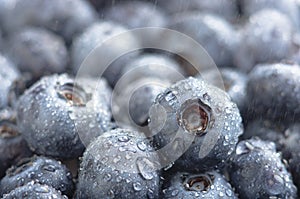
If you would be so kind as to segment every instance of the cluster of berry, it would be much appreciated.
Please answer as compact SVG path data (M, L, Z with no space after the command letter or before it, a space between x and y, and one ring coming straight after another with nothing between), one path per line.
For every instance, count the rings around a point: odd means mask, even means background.
M272 198L293 199L300 194L300 161L300 0L292 0L117 0L0 0L0 198L7 199L31 198L36 199L60 198L64 199L111 198L187 199L198 198ZM179 35L184 34L202 46L208 52L199 52L181 41ZM160 49L156 46L169 47Z

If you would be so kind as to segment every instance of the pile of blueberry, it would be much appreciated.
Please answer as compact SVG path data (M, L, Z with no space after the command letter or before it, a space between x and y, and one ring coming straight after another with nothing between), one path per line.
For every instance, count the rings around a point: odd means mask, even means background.
M0 0L0 198L7 199L31 198L36 199L61 198L90 199L122 198L149 199L236 198L244 199L269 198L291 199L300 197L300 0L93 0ZM131 30L146 27L155 27L163 31L175 30L190 37L204 48L219 70L198 70L190 61L175 53L163 49L143 48L153 42L170 46L177 46L187 58L194 49L190 49L174 37L165 38L165 34L155 34L148 29L141 34L134 34ZM107 66L107 57L112 57L126 49L137 49L121 55ZM118 37L124 33L122 40Z

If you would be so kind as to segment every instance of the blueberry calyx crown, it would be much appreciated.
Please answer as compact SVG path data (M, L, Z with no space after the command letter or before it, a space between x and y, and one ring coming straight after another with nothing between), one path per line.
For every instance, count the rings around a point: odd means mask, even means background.
M71 106L85 106L88 101L90 101L90 95L86 93L84 89L78 85L77 85L72 82L69 82L58 86L57 91L58 96L62 98L67 101L67 103Z
M203 103L200 99L189 99L184 102L180 108L180 110L177 118L179 124L182 128L188 132L201 136L205 134L207 130L211 120L211 108L207 105Z
M189 177L185 179L184 184L185 189L189 190L187 191L205 192L209 191L210 188L213 183L214 179L214 176L209 174L205 174L201 175L189 176Z
M10 138L15 137L19 135L19 133L14 125L10 124L6 122L0 122L0 138Z

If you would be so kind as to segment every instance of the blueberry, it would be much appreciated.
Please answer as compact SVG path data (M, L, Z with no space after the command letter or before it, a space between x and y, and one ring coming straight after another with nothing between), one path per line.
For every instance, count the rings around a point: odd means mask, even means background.
M171 58L161 54L152 53L154 54L144 54L130 61L124 68L122 72L122 78L115 84L113 99L113 107L112 105L115 121L122 122L128 125L134 126L138 125L143 127L147 125L148 121L148 117L149 110L157 95L173 83L184 78L184 73L178 64ZM145 133L144 129L139 129Z
M17 0L13 1L9 0L2 0L0 8L2 19L1 17L0 21L2 21L4 30L9 33L15 32L28 26L37 26L46 28L51 30L59 34L65 38L67 42L70 42L74 36L81 32L92 23L96 20L97 13L90 4L83 0L64 0L66 1L54 0L50 1L44 0Z
M141 55L134 58L127 63L122 70L122 81L119 83L124 85L131 84L135 81L141 80L147 78L156 78L173 83L178 81L182 79L185 75L185 73L179 64L174 60L172 58L162 54L154 53L150 54L146 53Z
M105 10L103 14L105 19L114 21L118 23L122 24L130 29L149 27L165 27L169 19L165 12L158 6L151 2L141 1L133 0L135 1L129 1L121 2L110 7ZM153 31L143 31L142 34L136 34L140 42L147 46L152 44L160 39L161 35Z
M234 52L239 40L239 36L232 26L232 25L223 19L215 15L193 12L188 12L181 14L177 15L172 19L170 23L169 28L174 29L195 39L198 43L202 45L215 62L217 66L225 66L232 65L233 57Z
M300 186L300 153L300 149L299 145L300 141L300 133L299 135L300 129L300 124L298 123L291 125L285 132L285 133L287 137L284 141L283 146L283 155L288 161L290 170L295 184L296 184L299 190ZM299 196L299 191L298 194Z
M111 114L109 106L110 98L110 90L104 80L97 81L93 79L83 79L77 80L79 84L72 78L64 74L58 75L46 76L29 88L19 99L17 121L18 127L31 148L35 153L60 158L75 158L79 156L83 153L84 148L83 144L87 145L92 139L111 128Z
M276 145L276 149L281 151L283 147L283 143L285 139L285 137L284 132L286 127L283 125L279 123L273 123L272 121L266 120L261 120L257 119L248 123L245 129L244 133L242 137L244 139L249 139L253 137L258 137L263 140L270 141L274 142Z
M274 9L286 15L293 22L293 26L297 28L300 24L299 23L299 12L297 6L297 0L262 0L258 1L246 0L241 0L241 9L242 13L246 16L250 16L255 13L261 10L266 9ZM270 20L269 23L273 23Z
M155 153L146 138L140 133L123 129L117 129L112 131L107 132L92 142L88 147L83 156L79 176L79 181L77 187L76 198L153 198L157 198L160 190L160 175L155 166L157 165Z
M65 70L68 63L68 52L65 45L63 40L58 36L44 29L36 28L27 28L17 33L12 35L9 39L8 46L8 51L12 59L18 67L22 72L30 72L36 79L46 74L57 73L61 73Z
M245 25L241 31L241 40L234 56L234 60L235 64L241 69L248 72L257 64L260 63L280 61L281 60L288 57L291 53L293 49L292 36L293 38L294 28L288 18L283 14L275 10L267 9L266 10L262 10L250 16L249 21Z
M121 2L109 8L105 11L104 12L104 16L107 20L111 20L116 22L122 24L131 29L133 28L152 27L162 27L166 25L167 16L165 16L163 12L160 8L153 4L149 2L137 1L124 1L126 2Z
M26 184L26 185L19 187L16 188L9 193L8 194L4 194L3 199L11 199L22 198L41 199L65 199L69 198L63 195L62 195L60 191L58 191L52 187L51 187L47 185L43 185L32 181Z
M128 55L122 55L122 50L130 49L139 45L137 40L132 34L128 33L124 35L120 36L116 38L116 36L122 33L124 33L129 30L120 25L113 22L107 21L101 21L93 24L89 27L79 36L74 40L72 46L71 50L72 60L72 68L74 73L78 72L82 64L85 68L88 63L88 69L87 74L98 77L100 75L105 72L103 75L108 81L113 86L120 76L121 69L131 58L136 56L137 52L133 52ZM112 63L106 63L109 58L120 58ZM103 47L102 44L106 41ZM109 39L113 37L110 41ZM84 62L85 58L87 60Z
M274 142L263 141L256 139L251 139L249 140L241 141L237 146L234 156L232 160L230 172L230 180L233 186L235 187L241 198L269 198L273 197L282 198L296 198L297 189L293 183L290 175L287 171L284 164L281 161L279 153L276 153Z
M235 21L238 14L237 4L236 0L200 0L202 1L196 0L165 0L161 1L157 1L158 5L165 9L168 13L172 14L176 14L176 13L193 11L202 12L207 12L219 15L223 18L224 18L230 21Z
M211 171L209 172L197 174L193 174L181 172L176 173L172 178L168 180L166 188L162 190L162 196L161 198L165 199L169 199L173 198L182 199L206 198L233 198L231 199L237 198L235 195L233 190L230 185L225 179L222 175L215 171Z
M272 121L287 122L292 122L299 119L300 113L300 67L297 65L292 65L280 63L275 64L264 64L256 66L253 70L249 75L249 79L247 87L247 98L249 99L249 103L248 114L255 118L260 118L271 119Z
M1 118L3 117L1 116L6 117L4 111L1 111L0 114L0 179L5 175L5 171L11 166L16 163L23 158L31 156L31 152L26 142L22 137L18 131L18 130L15 124L7 118ZM9 112L8 115L10 114Z
M246 107L247 101L246 94L246 90L248 78L248 76L240 70L232 68L221 68L219 71L221 75L223 82L217 82L218 78L218 74L213 71L209 71L205 73L201 73L201 75L199 75L200 79L202 75L206 80L210 83L216 86L220 85L224 85L225 90L228 94L231 97L232 101L236 103L240 111L243 112Z
M176 166L185 171L206 171L216 167L221 167L230 156L234 149L239 137L243 133L243 128L241 122L241 118L237 106L232 102L227 94L221 90L199 79L189 78L178 82L167 89L163 93L159 94L150 110L150 121L149 126L151 131L154 136L154 143L157 148L165 147L164 153L161 154L163 163L174 161Z
M124 125L128 125L137 128L142 127L146 127L148 123L149 114L149 110L156 97L159 93L163 92L166 87L170 86L169 82L154 78L147 78L149 79L144 79L137 81L132 82L131 84L127 85L121 84L124 86L117 87L118 92L114 93L113 98L112 104L113 116L120 126ZM143 132L145 130L139 129Z
M58 161L48 158L40 156L34 156L30 159L24 159L20 161L17 165L10 168L7 172L5 177L1 180L0 185L0 194L6 194L18 187L22 186L32 181L47 185L61 191L62 193L72 197L74 187L72 179L72 175L68 169Z
M10 97L10 91L13 86L14 82L18 80L20 77L21 76L20 73L11 61L2 55L0 53L0 80L1 84L0 89L0 109L5 107L11 104Z

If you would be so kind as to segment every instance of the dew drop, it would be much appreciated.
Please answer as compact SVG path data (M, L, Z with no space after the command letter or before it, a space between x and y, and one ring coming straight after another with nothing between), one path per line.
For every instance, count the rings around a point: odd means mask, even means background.
M203 93L203 97L206 101L210 101L211 99L211 98L206 92L204 95Z
M126 150L126 146L121 146L117 149L121 152L127 151Z
M154 168L154 166L152 162L147 158L143 157L139 157L141 158L138 158L136 162L137 166L138 169L140 174L144 179L149 180L153 179L153 177L154 177L152 172Z
M113 190L109 190L108 192L108 196L111 198L115 198L115 194Z
M128 161L129 160L131 159L131 155L127 154L126 153L125 157Z
M226 189L225 191L226 195L230 197L231 195L232 197L232 191L230 189Z
M108 157L106 156L104 156L101 160L102 163L106 163L108 161Z
M118 183L122 181L124 179L120 176L117 176L116 180Z
M113 160L114 163L118 163L121 159L121 156L117 155L119 156L116 156Z
M141 191L142 189L142 185L138 182L134 182L133 185L133 189L136 191Z
M137 144L137 146L141 151L145 151L147 148L147 146L145 142L144 141L139 141Z
M49 189L45 186L37 186L39 187L35 187L34 190L39 193L49 193Z
M104 180L106 181L110 181L111 179L111 175L107 173L107 174L104 175Z
M171 194L173 197L177 196L179 192L180 191L176 189L172 191Z
M243 154L248 153L255 148L254 147L254 146L248 142L244 142L242 145L242 143L237 145L239 146L236 147L236 154L239 155Z
M125 135L120 137L119 136L118 141L123 142L128 142L130 140L128 136Z

